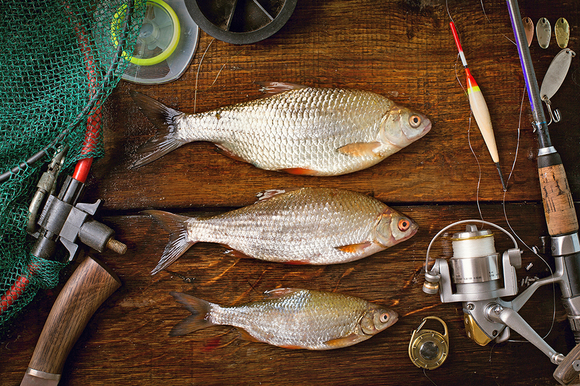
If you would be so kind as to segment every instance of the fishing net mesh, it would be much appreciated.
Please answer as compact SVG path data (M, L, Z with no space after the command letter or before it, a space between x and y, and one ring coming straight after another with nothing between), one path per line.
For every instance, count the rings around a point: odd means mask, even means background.
M66 144L69 148L64 166L66 172L80 158L102 156L104 152L100 134L86 135L88 119L98 119L96 112L118 82L127 64L139 31L145 10L145 1L95 0L13 0L0 2L0 73L0 173L4 174L0 186L0 332L4 331L8 321L33 299L40 288L53 288L58 282L60 270L66 265L66 257L51 261L31 256L30 251L34 239L27 234L28 209L38 181L48 161ZM30 160L35 154L41 159L36 162Z

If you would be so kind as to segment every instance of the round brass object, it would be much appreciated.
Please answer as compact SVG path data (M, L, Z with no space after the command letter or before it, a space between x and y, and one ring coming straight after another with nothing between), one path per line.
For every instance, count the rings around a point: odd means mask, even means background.
M449 350L448 330L444 321L438 317L432 316L424 318L418 328L413 331L410 342L408 351L410 359L417 367L432 370L441 366L448 356ZM422 329L425 323L431 319L439 322L443 325L444 331L443 335L438 331Z

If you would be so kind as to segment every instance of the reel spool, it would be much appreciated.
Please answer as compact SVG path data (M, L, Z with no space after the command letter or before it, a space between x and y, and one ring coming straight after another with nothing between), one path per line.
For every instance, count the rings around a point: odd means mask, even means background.
M185 71L189 65L197 47L199 32L199 28L189 14L183 0L147 0L144 20L129 64L121 79L138 84L160 84L169 82L179 78ZM111 25L111 33L113 41L117 45L116 37L118 29L117 20L125 12L122 6L117 13Z

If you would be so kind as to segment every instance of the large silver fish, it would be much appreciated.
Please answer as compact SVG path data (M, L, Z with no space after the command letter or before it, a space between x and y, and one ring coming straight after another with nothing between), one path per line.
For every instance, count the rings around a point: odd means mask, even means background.
M156 274L174 262L191 246L199 241L223 244L245 256L273 262L322 265L350 262L370 255L408 239L416 233L418 226L413 220L389 207L380 201L365 195L344 190L323 188L302 188L286 192L273 190L265 192L264 196L255 204L208 218L192 218L155 210L144 211L159 220L170 233L170 239L157 266L151 273Z
M372 92L346 89L314 88L283 83L267 83L264 87L272 96L196 114L187 114L170 108L142 94L133 92L132 97L143 112L159 128L159 135L142 146L132 167L139 167L155 160L186 143L197 141L207 141L215 143L226 155L252 164L261 169L287 172L294 174L325 176L341 175L370 167L422 137L431 129L431 122L423 115L400 106L387 98Z
M224 307L186 294L171 292L176 300L184 305L192 314L173 328L169 335L176 336L182 335L214 325L228 325L237 327L245 339L287 348L318 350L326 350L350 346L365 340L393 325L399 319L396 312L359 298L333 293L299 289L281 288L266 292L264 300L238 306Z

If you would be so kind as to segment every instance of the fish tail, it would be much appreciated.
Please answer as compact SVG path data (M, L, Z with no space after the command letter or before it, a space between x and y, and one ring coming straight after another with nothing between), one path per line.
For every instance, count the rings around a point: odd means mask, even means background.
M183 113L168 107L156 100L138 92L131 91L130 95L140 109L144 114L158 129L158 135L148 141L139 148L133 162L129 167L132 169L140 167L156 160L168 153L176 149L187 142L177 137L177 128L173 118Z
M180 336L214 325L210 320L206 320L211 310L211 303L187 294L175 292L169 292L175 299L178 302L185 306L192 314L173 327L169 334L171 336Z
M152 276L166 268L174 262L194 244L198 241L196 240L189 240L188 233L188 221L191 220L189 217L177 215L168 212L157 210L146 210L144 213L153 217L162 224L165 229L170 232L170 239L157 266L151 272Z

